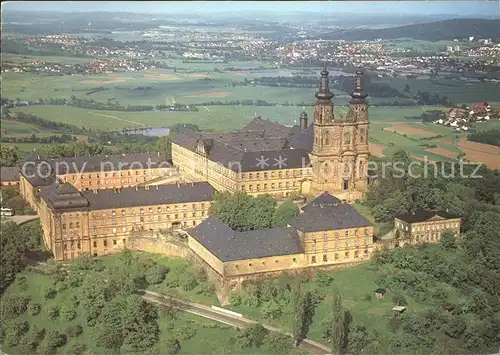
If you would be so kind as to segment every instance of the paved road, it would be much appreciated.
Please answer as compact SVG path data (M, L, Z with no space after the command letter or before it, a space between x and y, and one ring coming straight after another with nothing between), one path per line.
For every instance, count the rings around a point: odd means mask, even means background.
M246 318L224 313L220 311L215 310L208 306L183 300L147 290L144 289L142 298L154 303L170 305L174 307L196 315L200 316L222 323L239 328L245 328L257 322ZM323 345L308 339L304 339L299 345L300 348L314 354L322 355L331 353L330 349ZM277 328L264 324L263 325L265 328L271 331L280 333L291 337L292 335Z
M3 216L2 221L11 221L16 223L19 225L21 225L28 222L39 218L37 215L16 215L8 217L4 217Z

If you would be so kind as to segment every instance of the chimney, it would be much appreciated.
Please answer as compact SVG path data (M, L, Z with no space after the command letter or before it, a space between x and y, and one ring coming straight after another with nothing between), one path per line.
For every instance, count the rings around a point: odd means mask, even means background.
M154 185L156 186L156 190L160 189L159 188L159 185Z
M178 181L176 184L179 189L180 185Z
M412 212L412 215L415 215L415 212Z
M305 130L308 126L308 119L307 114L304 109L304 111L300 114L300 128L301 130Z
M137 185L135 188L136 191L139 191L139 187Z

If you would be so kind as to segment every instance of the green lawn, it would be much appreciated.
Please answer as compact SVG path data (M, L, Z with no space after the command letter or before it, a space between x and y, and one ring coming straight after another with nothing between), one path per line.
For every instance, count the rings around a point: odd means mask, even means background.
M386 77L382 78L373 79L374 82L386 83L402 92L407 83L410 88L410 94L414 95L419 91L426 91L432 94L438 94L441 96L445 96L455 104L467 103L471 102L476 103L487 101L495 101L499 98L500 92L497 84L491 82L479 83L472 83L461 80L456 80L438 79L434 80L426 79L408 79L404 77Z
M237 341L237 337L240 331L235 328L184 312L176 311L174 320L160 310L159 315L160 339L156 346L162 354L167 347L166 341L173 336L179 339L181 347L181 354L266 354L264 348L252 348L242 350ZM83 328L83 333L76 338L69 337L66 345L58 349L57 353L70 354L71 348L76 342L87 345L87 350L100 354L106 354L108 350L97 347L94 342L92 328L86 325L84 310L80 304L75 308L76 318L71 321L64 321L60 316L52 320L49 315L49 309L54 306L60 306L71 303L71 297L80 293L78 287L59 288L60 282L56 286L58 291L54 298L45 300L42 290L53 284L53 280L50 276L38 272L25 270L18 275L27 278L26 289L22 289L16 281L5 291L4 296L15 294L30 295L30 303L38 303L42 305L42 311L37 315L31 315L28 311L18 316L30 324L49 330L55 330L67 335L66 329L69 324L80 324ZM152 259L158 263L167 266L170 274L192 269L192 265L183 259L169 258L160 255L141 253L132 253L141 260ZM181 288L168 290L160 285L151 288L168 294L172 294L194 301L202 301L207 304L218 304L215 296L208 296L204 297L191 292L186 292ZM105 275L120 265L118 255L111 255L97 259L105 267L103 271L84 271L88 273ZM8 347L4 344L1 349L11 354L16 354L17 349ZM187 327L191 329L191 334L187 339L179 334L187 334L182 329ZM293 349L290 354L301 354L304 352ZM139 353L126 351L124 353Z
M334 278L330 286L319 286L313 278L304 286L306 290L310 290L315 294L320 294L326 297L316 306L312 325L307 335L308 338L324 343L326 341L322 338L323 322L331 315L332 288L338 289L342 296L343 305L350 313L354 321L365 325L368 329L383 332L387 331L387 321L392 314L390 310L394 305L389 294L381 300L375 299L374 292L378 287L375 281L378 277L377 266L370 262L358 266L342 269L337 269L329 271ZM244 305L230 307L230 308L252 319L258 319L265 323L280 327L291 332L292 314L285 314L276 319L264 319L260 312L262 305L258 308L250 308ZM408 314L422 309L424 305L405 295L408 302Z

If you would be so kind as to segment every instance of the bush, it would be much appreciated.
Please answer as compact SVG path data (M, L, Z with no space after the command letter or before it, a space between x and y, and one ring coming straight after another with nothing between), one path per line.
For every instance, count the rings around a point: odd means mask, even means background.
M80 272L76 271L77 272L72 272L68 275L66 283L71 287L74 288L80 287L83 283L84 277Z
M6 296L1 300L0 307L2 318L5 320L16 318L27 310L28 303L30 302L30 298L27 296L22 296L18 294L11 294Z
M369 293L368 293L364 295L364 300L367 301L371 301L372 299L372 295Z
M11 347L17 346L25 332L27 332L29 328L28 322L17 319L11 320L6 323L2 324L3 326L3 342L6 346Z
M81 343L79 343L77 342L72 345L70 349L70 354L75 355L81 355L85 353L86 349L86 345Z
M55 285L57 293L60 293L68 288L68 284L64 281L60 281L55 284Z
M47 311L48 314L51 319L54 320L59 316L60 307L57 305L53 305L49 307Z
M164 282L167 287L171 288L175 288L180 286L180 280L179 276L177 272L169 272L166 277Z
M201 294L206 296L210 296L214 294L215 293L215 289L214 286L206 281L198 285L197 290L197 294Z
M182 278L181 285L184 291L189 291L195 289L198 284L197 280L196 280L195 276L190 273L188 273Z
M150 285L154 285L159 284L165 280L165 277L168 271L168 270L165 266L156 264L156 265L151 266L146 272L145 277L146 282Z
M16 279L16 283L21 291L25 291L28 289L27 278L24 276L18 276Z
M83 330L82 326L78 324L71 324L67 326L66 330L66 334L70 337L74 338L77 337L82 334Z
M264 345L265 353L270 355L274 355L289 354L292 349L292 345L289 337L285 335L281 334L275 334L270 335L267 337Z
M406 298L399 292L395 292L392 297L392 300L396 305L401 306L406 306L407 304Z
M243 348L256 347L260 347L264 342L265 338L269 332L266 328L264 328L262 324L253 324L248 327L241 332L238 336L239 341Z
M67 321L71 321L76 318L76 312L73 307L72 305L67 304L63 304L63 305L60 310L60 315L63 320Z
M196 335L196 329L187 325L184 326L179 328L178 327L176 336L177 335L179 339L184 340L190 339Z
M172 355L177 354L179 353L181 348L179 340L174 338L173 338L166 340L166 350L167 354Z
M232 293L229 297L229 304L233 306L237 306L241 305L242 301L242 296L240 293L236 292L234 293Z
M282 312L282 309L280 305L275 301L270 301L262 304L260 313L264 318L268 318L275 319L281 316Z
M65 335L59 333L55 330L51 330L47 332L45 339L41 346L41 353L51 353L55 351L56 349L65 345L67 340Z
M29 314L34 316L39 314L41 311L41 304L37 303L30 303L28 307L28 310Z
M330 273L326 271L322 270L318 270L316 274L316 284L317 282L318 286L323 287L330 286L334 279L333 275Z
M456 239L454 234L450 231L446 231L442 234L441 239L441 244L444 249L449 250L456 249L457 245L456 244Z
M42 294L45 299L52 299L56 297L57 292L52 286L48 286L42 289Z
M459 338L464 332L466 328L466 324L465 320L461 317L457 316L453 317L452 317L445 328L445 333L449 336L453 338Z

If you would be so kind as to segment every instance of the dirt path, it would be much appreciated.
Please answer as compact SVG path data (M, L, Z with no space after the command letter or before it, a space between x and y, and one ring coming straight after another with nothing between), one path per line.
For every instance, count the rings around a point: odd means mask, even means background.
M233 312L227 312L222 309L215 309L202 304L186 301L181 299L168 296L155 292L144 290L143 298L151 302L161 304L166 304L193 314L203 317L225 324L239 328L245 328L258 322L253 321ZM330 349L322 344L316 342L309 339L304 339L299 344L299 348L313 354L330 354ZM286 335L291 337L292 335L277 328L265 324L261 324L268 330Z
M100 116L114 119L125 122L132 123L137 125L146 127L146 125L141 123L129 120L123 119L118 117L102 114L88 111L90 112L87 113Z

